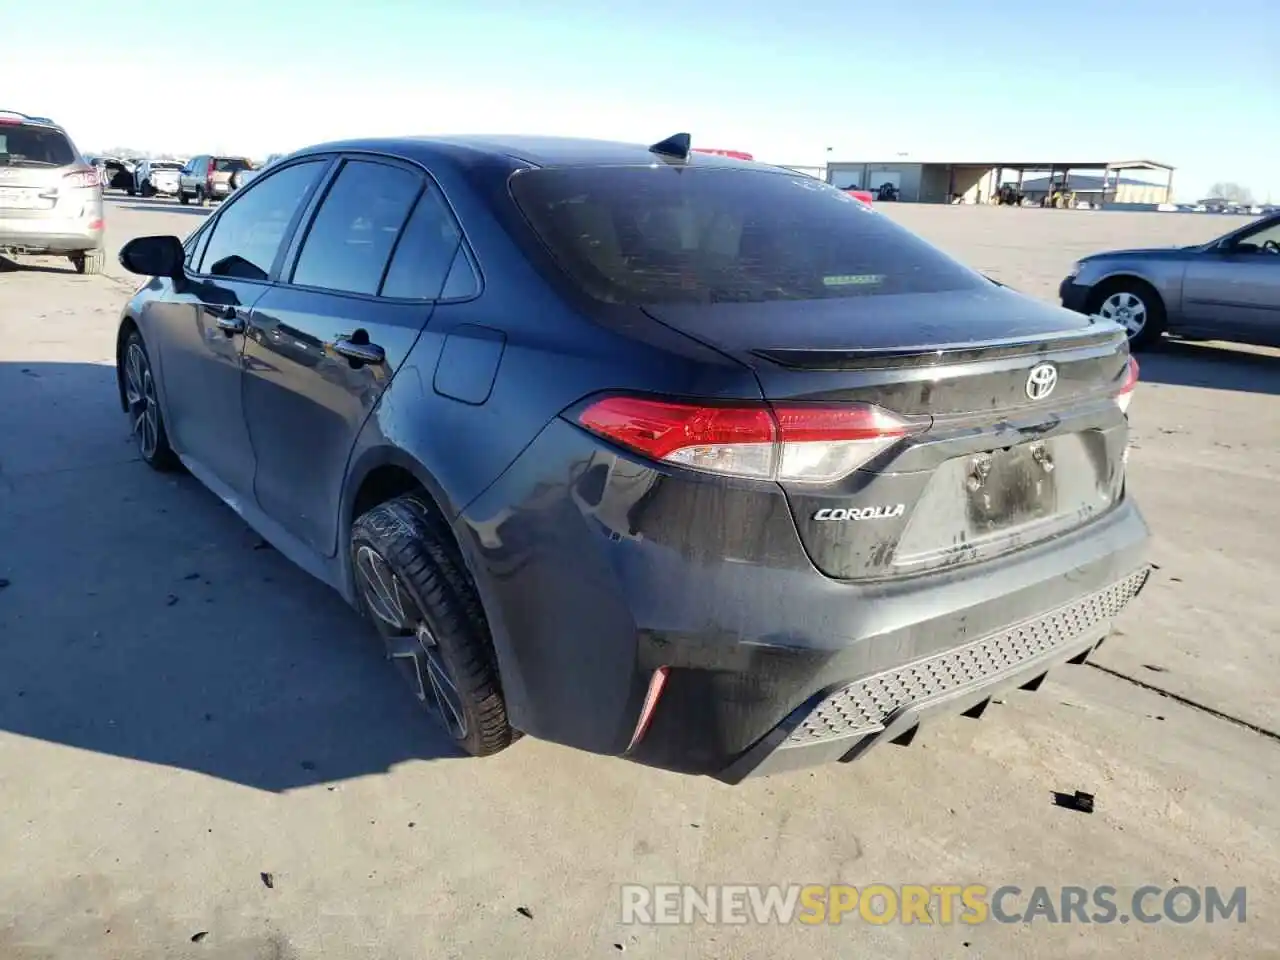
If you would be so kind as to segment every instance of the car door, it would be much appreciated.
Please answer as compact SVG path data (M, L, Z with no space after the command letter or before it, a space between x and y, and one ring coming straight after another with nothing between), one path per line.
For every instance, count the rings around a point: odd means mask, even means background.
M190 195L194 195L196 189L203 180L204 173L207 163L207 159L204 155L190 158L182 172L180 180L180 189ZM200 171L199 181L197 181L196 170Z
M254 491L261 510L322 556L335 554L339 506L348 458L361 427L427 323L461 243L459 229L437 186L417 167L391 159L363 157L343 158L292 246L286 273L253 307L245 353L245 411L257 461Z
M321 160L287 166L230 202L190 243L184 280L170 283L164 295L151 301L144 319L144 333L158 350L165 395L165 417L170 440L194 472L228 498L252 495L253 454L244 420L241 390L241 354L250 307L262 296L293 227L328 163Z
M1280 218L1264 222L1241 232L1224 244L1206 251L1195 257L1188 266L1184 281L1183 296L1190 322L1226 338L1267 345L1280 345Z

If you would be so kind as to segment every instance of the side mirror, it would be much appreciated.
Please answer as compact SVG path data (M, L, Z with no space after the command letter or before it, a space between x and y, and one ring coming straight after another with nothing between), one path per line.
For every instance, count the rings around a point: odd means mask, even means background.
M119 261L124 268L132 273L149 277L164 277L176 279L182 276L185 253L181 242L175 235L137 237L129 241L120 250Z

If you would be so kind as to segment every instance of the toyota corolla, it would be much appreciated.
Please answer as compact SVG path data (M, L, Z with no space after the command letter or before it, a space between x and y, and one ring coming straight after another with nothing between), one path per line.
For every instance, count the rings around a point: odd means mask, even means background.
M858 756L882 741L907 742L933 713L979 715L995 693L1037 686L1051 666L1086 658L1146 580L1146 525L1126 488L1127 410L1138 378L1122 326L1033 300L989 281L836 188L786 170L698 152L679 134L652 146L537 138L364 140L314 146L282 159L231 198L190 237L139 237L120 252L125 268L149 278L124 309L118 340L119 394L144 461L161 470L183 465L287 556L337 590L370 620L417 698L460 747L479 756L506 748L518 733L723 781Z

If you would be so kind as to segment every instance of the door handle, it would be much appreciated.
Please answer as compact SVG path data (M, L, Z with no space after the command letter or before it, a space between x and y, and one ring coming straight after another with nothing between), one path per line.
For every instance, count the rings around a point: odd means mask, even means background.
M383 363L385 359L385 352L381 346L371 343L358 343L346 337L340 337L333 343L333 348L336 353L356 363L373 365Z
M246 327L245 322L239 311L235 306L210 304L205 303L203 307L205 313L213 316L217 327L229 335L243 333Z
M235 307L228 306L219 310L216 317L216 323L219 329L230 335L243 333L246 327L244 319L239 313Z

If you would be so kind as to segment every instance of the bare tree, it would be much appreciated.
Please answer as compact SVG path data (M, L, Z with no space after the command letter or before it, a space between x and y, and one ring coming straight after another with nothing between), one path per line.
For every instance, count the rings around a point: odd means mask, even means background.
M1248 188L1234 182L1219 182L1212 185L1209 192L1210 196L1241 204L1251 204L1253 200L1253 194Z

